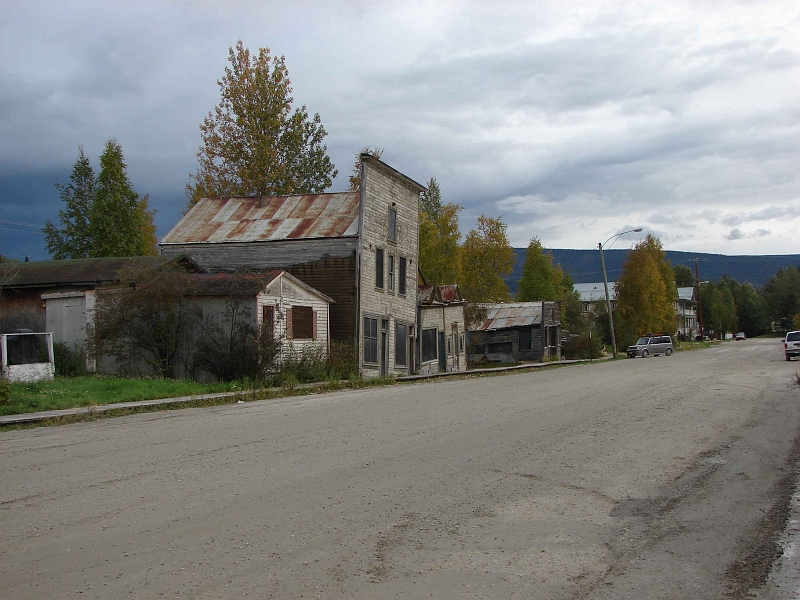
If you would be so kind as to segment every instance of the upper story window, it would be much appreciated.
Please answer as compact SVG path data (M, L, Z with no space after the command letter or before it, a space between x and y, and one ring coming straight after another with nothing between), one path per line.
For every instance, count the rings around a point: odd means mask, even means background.
M406 294L406 257L400 257L399 260L398 287L398 291L401 296Z
M376 262L375 267L375 287L379 289L384 289L384 250L380 248L376 249L375 258Z
M395 257L392 255L388 255L388 292L394 292L395 286Z
M395 208L389 207L388 233L388 240L392 242L396 242L397 215L397 212Z

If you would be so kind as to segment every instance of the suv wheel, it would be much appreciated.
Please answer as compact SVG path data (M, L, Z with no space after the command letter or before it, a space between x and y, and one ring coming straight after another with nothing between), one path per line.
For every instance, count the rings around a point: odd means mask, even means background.
M665 352L666 356L671 356L673 352L672 349L668 348L667 348Z
M642 358L647 358L649 354L648 350L644 349L646 350L642 350L641 354Z
M786 361L790 361L791 359L789 355L787 354L785 354L785 359Z

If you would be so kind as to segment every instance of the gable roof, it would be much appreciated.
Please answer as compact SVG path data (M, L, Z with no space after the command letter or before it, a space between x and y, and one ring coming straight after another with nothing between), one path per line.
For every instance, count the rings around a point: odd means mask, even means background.
M691 286L677 288L678 296L678 300L691 301L695 301L695 287Z
M192 288L188 295L199 296L246 297L253 297L264 291L271 283L282 278L329 303L335 303L335 301L318 290L306 284L289 273L282 270L272 270L262 273L251 273L240 275L222 273L218 274L199 274L192 278Z
M14 275L0 287L13 288L25 288L61 285L91 286L108 284L118 281L120 272L128 268L166 265L174 263L184 266L188 272L203 272L202 268L185 255L173 256L113 257L42 261L13 264Z
M450 304L465 303L457 284L444 284L442 285L428 284L418 286L417 302L421 305Z
M161 244L179 244L213 242L246 242L337 237L356 237L358 232L359 206L360 192L335 193L242 198L200 199L162 240Z

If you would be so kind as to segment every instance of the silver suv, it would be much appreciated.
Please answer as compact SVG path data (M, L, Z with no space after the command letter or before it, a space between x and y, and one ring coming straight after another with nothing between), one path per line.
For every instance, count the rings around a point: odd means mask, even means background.
M673 343L671 337L667 335L650 335L639 338L634 345L628 347L627 352L627 358L633 358L639 356L646 358L651 355L656 356L662 354L669 356L673 353Z
M791 331L786 334L783 342L784 346L785 358L787 361L791 360L791 356L800 357L800 331Z

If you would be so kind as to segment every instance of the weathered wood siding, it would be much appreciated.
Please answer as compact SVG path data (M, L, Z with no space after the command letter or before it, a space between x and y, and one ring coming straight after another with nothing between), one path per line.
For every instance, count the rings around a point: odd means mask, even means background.
M356 278L356 238L334 238L328 239L294 240L278 240L270 242L174 244L160 246L162 254L187 254L200 265L212 272L234 272L245 267L263 271L274 269L284 269L305 283L335 300L330 310L330 333L333 340L345 342L354 342L356 331L357 301Z
M257 298L257 320L259 325L263 324L263 306L269 306L274 308L273 321L274 328L273 335L282 342L281 351L281 360L292 354L299 355L310 349L321 350L326 354L329 349L329 303L317 295L299 287L282 277L269 285ZM289 310L297 307L308 307L312 308L316 324L314 337L301 339L295 338L287 339L287 320L289 316Z
M460 304L435 306L427 305L420 307L420 335L423 330L435 328L437 332L436 338L438 343L439 337L438 333L442 331L445 335L445 342L447 346L449 340L450 350L447 354L447 372L467 370L467 361L466 332L464 310L464 306ZM424 362L419 365L419 374L434 374L439 372L438 347L436 360Z
M363 328L363 317L378 318L378 358L380 364L381 355L381 321L388 321L388 363L385 371L390 374L401 375L409 373L409 366L397 367L395 360L395 323L416 323L416 297L417 293L416 276L418 257L419 213L419 191L389 168L381 163L367 159L364 163L362 174L362 210L359 283L361 296L359 319L359 329ZM381 365L364 363L363 334L359 340L359 357L362 375L369 377L380 375ZM382 289L376 285L376 252L379 248L383 250L384 269ZM401 257L406 259L405 294L400 295L399 266ZM396 210L396 234L394 242L389 239L389 216L391 208ZM394 291L388 288L388 274L389 256L394 256ZM409 337L409 344L413 343L413 338Z

